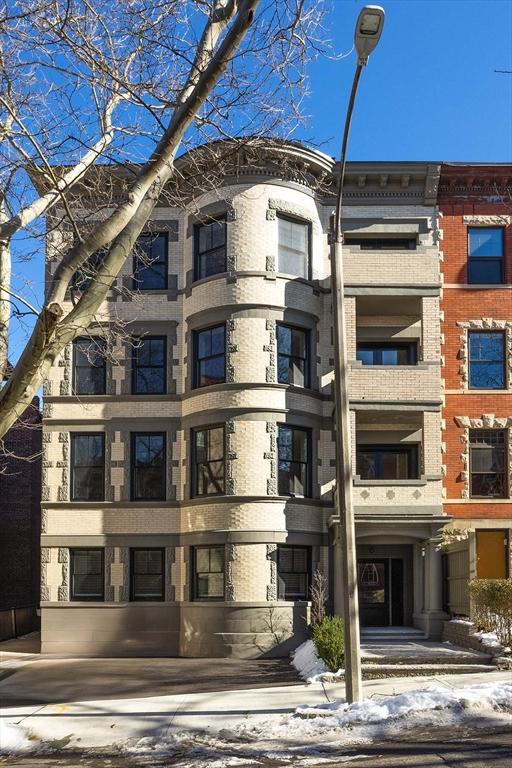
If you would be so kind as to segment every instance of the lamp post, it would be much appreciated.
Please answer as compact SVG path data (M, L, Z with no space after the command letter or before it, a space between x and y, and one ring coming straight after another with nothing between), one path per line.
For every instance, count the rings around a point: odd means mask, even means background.
M358 57L345 122L341 153L334 226L331 236L331 279L333 302L333 335L335 370L334 388L337 466L336 511L340 521L342 552L343 607L345 629L345 672L346 700L350 703L361 700L362 691L357 580L357 567L352 482L346 339L346 325L344 311L344 304L342 212L342 201L347 147L354 104L362 69L367 64L369 55L376 46L380 38L384 22L384 11L381 7L369 5L362 9L357 20L355 31L355 46Z

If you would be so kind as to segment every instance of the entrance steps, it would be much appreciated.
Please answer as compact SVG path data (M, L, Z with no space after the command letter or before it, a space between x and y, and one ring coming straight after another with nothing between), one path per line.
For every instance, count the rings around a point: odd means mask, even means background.
M361 658L363 679L414 676L432 676L438 674L460 674L493 672L496 668L491 655L471 650L460 648L450 644L427 640L422 631L408 627L398 627L368 628L361 628Z
M420 630L413 627L395 627L365 627L361 628L360 633L361 642L401 640L400 641L419 641L427 639L425 633Z

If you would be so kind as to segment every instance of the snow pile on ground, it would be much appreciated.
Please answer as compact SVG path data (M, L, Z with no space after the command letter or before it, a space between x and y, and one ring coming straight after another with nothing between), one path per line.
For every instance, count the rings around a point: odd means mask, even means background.
M350 705L339 700L313 706L301 705L296 710L296 715L303 717L321 717L325 725L344 727L359 723L374 723L395 718L406 717L411 713L450 708L454 709L493 710L508 709L512 711L512 683L502 683L487 683L450 690L438 688L417 690L394 696L379 697L373 700L368 699ZM320 721L318 727L324 727Z
M492 648L501 649L505 652L510 652L510 648L503 646L498 639L495 632L490 632L479 631L471 634L478 639L486 646Z
M460 624L470 626L474 625L472 621L468 619L455 618L450 620L450 623L456 624Z
M250 726L242 725L235 729L235 736L257 742L261 740L277 742L292 741L311 744L316 742L333 743L344 746L395 737L401 733L427 726L454 727L466 722L512 721L512 682L487 683L452 689L435 685L392 696L379 695L351 705L339 700L312 706L300 705L293 714L287 715Z
M40 746L40 742L36 739L32 738L25 728L19 725L10 724L0 718L0 754L18 754L33 751Z
M313 640L307 640L296 649L292 656L292 664L297 670L302 679L309 683L316 683L324 681L331 681L344 677L344 671L342 668L335 673L330 672L323 660L318 657Z

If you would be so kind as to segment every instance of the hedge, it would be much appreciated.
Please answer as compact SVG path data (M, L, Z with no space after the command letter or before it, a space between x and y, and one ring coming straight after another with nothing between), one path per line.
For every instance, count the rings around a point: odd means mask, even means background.
M498 640L504 646L512 646L512 579L476 579L469 582L469 590L471 602L471 618L479 630L495 632Z

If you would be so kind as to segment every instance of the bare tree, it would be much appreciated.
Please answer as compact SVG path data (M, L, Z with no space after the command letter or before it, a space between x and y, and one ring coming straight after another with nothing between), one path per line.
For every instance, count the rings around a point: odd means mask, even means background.
M0 326L0 377L8 371L10 321L31 314L35 319L31 334L0 393L0 438L4 435L29 404L63 348L89 327L157 203L177 179L175 160L180 147L187 149L215 140L247 135L285 137L298 116L305 91L304 66L320 48L322 7L316 0L56 0L6 0L0 7ZM57 267L49 277L42 307L18 290L11 278L11 259L43 258L40 243L54 232L60 249ZM94 256L93 277L70 304L68 298L76 272L88 270Z
M326 607L328 595L328 585L326 575L318 568L316 568L313 574L312 582L310 590L311 604L311 624L313 625L320 624L326 615Z

